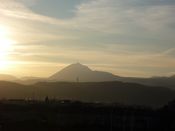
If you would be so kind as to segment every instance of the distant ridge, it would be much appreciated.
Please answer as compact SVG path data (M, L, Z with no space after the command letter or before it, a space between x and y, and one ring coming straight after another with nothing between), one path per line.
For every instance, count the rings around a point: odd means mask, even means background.
M47 78L37 77L29 77L17 78L12 75L10 75L0 74L0 80L4 81L11 81L19 83L28 85L40 82L104 82L119 81L123 82L136 83L148 86L154 86L167 87L172 89L175 90L175 75L169 76L170 77L164 76L159 76L147 78L131 77L123 77L115 75L114 75L111 73L100 71L95 71L91 69L87 66L79 63L74 63L64 68L60 71L57 72L51 76Z
M146 86L138 84L121 82L78 82L80 83L72 82L41 82L31 85L25 85L19 84L14 82L0 81L0 99L40 99L45 100L43 99L47 96L50 98L54 98L62 100L75 100L88 102L92 102L119 103L129 105L140 105L147 106L158 107L162 106L175 99L175 91L169 89L164 87L156 87Z
M0 80L2 81L6 80L4 81L14 81L18 79L19 78L17 78L14 76L6 74L0 74Z
M175 78L175 75L174 75L172 76L171 77L171 78Z
M113 81L120 81L124 82L137 83L150 86L156 86L167 87L173 89L175 89L175 75L168 77L154 77L146 78L128 77L122 77L115 75L114 75L111 73L100 71L95 71L91 70L88 66L78 63L74 63L64 68L60 71L54 74L50 77L49 76L48 81L58 81L73 82L77 82L77 80L80 82L96 82Z
M60 71L52 75L49 79L51 80L60 81L64 81L73 82L77 81L77 79L81 82L94 82L111 81L115 81L117 80L117 76L114 75L110 73L106 72L99 71L95 71L91 70L88 66L83 65L79 63L75 63L73 64L72 64L66 67Z

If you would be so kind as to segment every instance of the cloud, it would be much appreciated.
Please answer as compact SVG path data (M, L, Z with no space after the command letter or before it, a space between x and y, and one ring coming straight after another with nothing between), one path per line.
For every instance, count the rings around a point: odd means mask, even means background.
M154 6L143 6L145 2L141 2L143 3L143 5L139 5L139 4L134 5L131 3L140 3L140 1L136 0L126 0L122 1L116 0L97 0L91 2L80 5L77 11L77 17L74 18L74 23L78 25L79 28L91 29L98 30L103 32L118 33L126 33L139 30L144 29L153 31L154 30L158 30L159 31L170 24L175 22L174 11L175 13L175 5L170 3L169 5L162 5L158 3L161 3L157 1L157 5L156 6L154 1ZM150 5L151 5L152 2L150 0Z
M175 58L175 48L170 48L172 49L169 49L163 52L162 54L166 56L168 56L172 58Z
M1 13L10 17L14 17L24 19L45 23L54 24L58 26L64 26L65 29L91 30L103 32L116 33L122 33L122 32L126 33L131 32L132 29L142 29L142 28L150 30L156 30L163 29L169 25L174 24L175 20L174 14L175 10L175 6L174 2L170 0L168 1L163 0L161 1L157 0L151 1L145 1L140 2L140 0L126 0L122 1L118 0L99 0L89 1L79 5L75 11L76 14L75 17L67 20L63 20L46 16L40 15L42 14L37 14L31 10L25 5L27 1L22 0L26 2L21 2L21 0L7 0L5 2L2 0L0 2L2 3L0 7ZM37 3L37 0L33 1Z
M0 5L0 12L1 12L0 14L8 17L23 19L35 21L46 23L53 24L58 24L60 25L65 23L60 20L53 18L52 18L38 14L35 13L24 5L26 4L23 4L27 1L23 0L9 0L3 1L5 0L0 0L1 4ZM29 3L28 1L27 3Z
M78 60L88 64L93 64L97 69L110 70L116 74L123 74L127 73L141 75L153 75L154 73L161 74L161 70L163 69L171 68L173 71L175 66L174 55L174 43L174 36L175 14L174 16L175 9L175 5L174 1L168 0L121 0L89 0L77 6L74 17L67 19L61 19L50 17L35 13L35 12L28 8L28 4L32 5L37 3L37 0L32 0L32 3L28 0L0 0L0 19L2 23L7 21L16 31L13 38L18 40L18 44L15 49L11 54L11 59L14 61L20 61L33 63L34 66L37 63L72 63ZM170 46L170 51L166 48L164 46ZM166 40L171 41L169 45ZM159 72L154 71L153 69L159 70ZM8 21L9 19L13 22Z
M82 30L91 30L103 32L120 33L130 31L134 28L136 29L142 27L146 29L158 29L167 25L174 21L174 6L174 2L168 1L169 2L163 1L156 0L152 1L147 1L141 2L138 0L126 0L122 1L118 0L96 0L84 3L77 7L76 14L73 19L66 20L62 20L41 15L35 13L24 5L24 3L31 3L26 0L6 0L5 2L1 0L3 4L1 4L1 13L2 13L8 16L13 17L24 19L37 21L46 23L53 24L60 26L64 26L64 28L70 28ZM143 6L144 5L155 5L153 6ZM161 4L162 3L166 4L166 6ZM34 1L37 2L37 0Z

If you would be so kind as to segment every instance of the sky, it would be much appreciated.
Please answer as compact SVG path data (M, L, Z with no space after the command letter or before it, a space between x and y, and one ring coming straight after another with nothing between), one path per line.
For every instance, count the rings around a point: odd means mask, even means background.
M175 0L0 0L0 74L10 74L18 76L32 76L47 77L60 70L70 64L78 62L87 65L92 69L110 72L117 75L124 76L142 77L163 76L169 76L175 74Z

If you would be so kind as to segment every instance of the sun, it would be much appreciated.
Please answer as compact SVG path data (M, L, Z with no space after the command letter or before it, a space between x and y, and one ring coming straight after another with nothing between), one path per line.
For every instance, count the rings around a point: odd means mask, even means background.
M8 60L9 58L8 57L10 53L13 49L13 44L14 42L8 37L10 32L9 31L6 27L0 26L0 70L8 68L9 64L9 60Z

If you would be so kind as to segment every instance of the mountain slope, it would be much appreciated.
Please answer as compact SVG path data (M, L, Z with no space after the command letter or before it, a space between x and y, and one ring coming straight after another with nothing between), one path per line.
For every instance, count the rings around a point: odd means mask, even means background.
M158 86L167 87L173 89L175 89L175 76L169 77L156 77L146 78L128 77L123 77L117 76L107 72L98 71L94 71L92 70L88 67L79 63L77 63L68 66L60 71L49 77L49 81L61 81L74 82L78 81L83 82L96 82L113 81L120 81L124 82L137 83L150 86Z
M79 63L74 64L70 65L58 72L53 75L49 78L50 80L61 81L65 81L74 82L78 80L78 81L83 82L92 82L109 81L115 81L117 77L117 76L114 75L110 73L98 71L94 71L89 68L86 66Z
M128 82L137 83L150 86L156 86L167 87L173 89L175 89L175 77L173 76L171 77L160 77L144 78L136 78L132 77L134 78L130 77L121 77L118 79L119 81Z
M37 83L33 85L28 85L28 86L11 82L0 81L0 99L6 98L7 99L23 99L30 98L43 99L47 96L49 96L49 98L66 99L83 101L98 102L109 102L122 103L132 105L140 105L157 107L162 106L172 100L175 99L175 91L171 90L167 88L159 87L151 87L138 84L131 83L115 82L85 82L81 83L61 82L43 82Z
M157 107L166 104L174 99L175 99L175 91L173 91L167 88L159 87L151 87L138 84L118 82L117 81L115 82L87 82L79 83L59 82L43 82L35 84L34 86L37 87L38 91L43 98L46 94L47 95L52 98L66 99L86 101L111 102L116 102L134 105L141 105L152 106Z
M31 98L33 97L33 93L34 89L32 86L27 86L13 82L4 81L0 81L0 99L20 99Z

